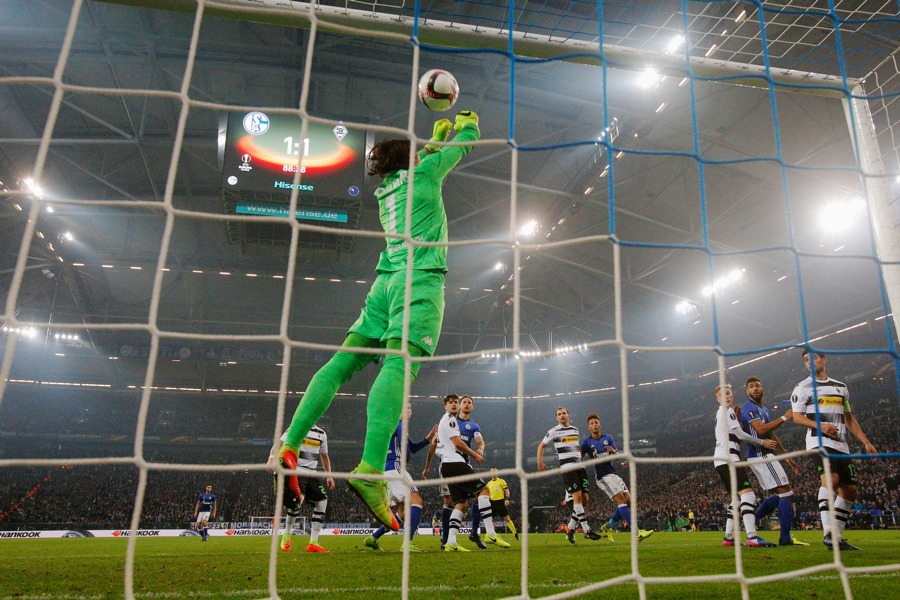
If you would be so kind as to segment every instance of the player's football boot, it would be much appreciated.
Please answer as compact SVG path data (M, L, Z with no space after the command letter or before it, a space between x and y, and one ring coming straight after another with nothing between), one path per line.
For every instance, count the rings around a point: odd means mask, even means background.
M328 553L329 551L321 546L317 544L313 543L309 543L307 547L306 552L311 553Z
M486 536L487 543L496 545L502 548L510 548L509 543L504 540L498 535L493 537L489 536Z
M610 543L614 543L613 531L611 527L606 523L601 524L601 532L606 538Z
M283 537L280 546L281 550L285 552L289 552L291 549L291 538L289 537Z
M294 450L283 448L279 456L279 462L282 467L291 470L296 470L297 464L297 454ZM303 495L299 485L298 475L294 474L285 477L285 482L288 489L293 492L299 502L303 501Z
M414 544L409 544L409 552L412 553L425 553L425 551Z
M735 540L726 536L726 537L723 538L722 545L726 547L731 547L735 546Z
M655 530L639 530L638 533L638 542L641 542L653 535L654 531Z
M572 544L575 544L575 540L574 531L570 530L569 528L565 528L565 532L567 541Z
M447 544L444 548L444 552L469 552L471 551L463 547L458 544Z
M602 539L604 536L599 534L596 532L592 530L587 530L589 531L584 532L584 536L586 540L587 539L595 541Z
M776 544L767 541L763 539L759 535L747 538L746 543L746 547L776 547Z
M516 533L514 535L515 540L519 541L517 540L521 539L519 537L519 535L520 534Z
M844 551L857 551L861 550L860 548L855 546L851 544L845 539L841 539L838 544L839 550ZM831 550L833 543L833 539L831 535L828 535L824 540L825 545Z
M374 517L386 527L397 532L400 528L400 524L390 507L388 499L387 486L386 481L378 481L355 479L347 479L348 489L364 502ZM351 473L380 474L382 473L361 464Z
M479 534L473 532L469 534L468 539L472 542L476 544L479 549L486 549L487 547Z
M792 536L787 540L779 540L779 546L809 546L810 544L800 541Z
M378 540L372 536L368 536L364 541L364 546L371 549L375 551L383 551L383 549L378 542Z

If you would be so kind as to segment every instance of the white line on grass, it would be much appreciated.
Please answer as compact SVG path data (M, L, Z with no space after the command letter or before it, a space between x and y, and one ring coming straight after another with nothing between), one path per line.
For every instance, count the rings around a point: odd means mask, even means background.
M205 592L152 592L135 594L135 598L148 598L164 600L196 599L234 597L268 598L266 589L240 590ZM279 588L279 593L304 594L347 594L371 592L401 593L401 586L379 586L377 587L301 587ZM41 594L29 595L3 596L0 600L105 600L111 597L107 594L88 595L68 594ZM512 587L518 584L502 585L492 583L475 586L443 585L410 587L408 591L419 593L458 592L464 589L487 590ZM558 588L575 589L596 583L594 580L580 582L553 582L529 584L529 588ZM850 574L851 579L870 578L891 578L900 577L900 572L889 572L885 573L866 573ZM832 575L817 575L795 578L794 581L821 581L838 579L838 574ZM655 585L678 585L672 583ZM624 585L634 585L633 581Z

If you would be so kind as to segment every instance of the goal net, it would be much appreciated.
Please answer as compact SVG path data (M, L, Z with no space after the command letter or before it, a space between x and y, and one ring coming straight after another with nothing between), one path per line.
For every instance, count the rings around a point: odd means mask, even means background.
M900 83L897 4L867 0L526 2L217 0L54 0L0 7L8 36L0 40L0 193L7 234L3 235L0 395L0 473L20 478L29 499L48 466L75 469L52 477L78 487L98 472L115 473L135 494L126 517L133 531L170 505L160 490L180 492L187 512L210 474L234 518L267 529L283 503L283 472L274 502L264 460L269 446L286 428L312 374L337 350L365 297L384 240L363 159L374 141L395 137L427 144L434 120L467 109L479 114L481 137L443 188L450 236L444 324L436 355L420 359L408 352L408 315L404 324L405 399L416 411L406 429L417 433L441 418L440 399L450 392L475 396L492 468L511 482L522 532L568 520L559 470L538 471L535 450L562 405L585 438L591 412L616 439L618 454L586 459L586 469L613 463L630 490L629 559L606 573L596 565L565 582L537 568L531 532L520 541L518 581L481 590L491 596L575 596L633 586L644 599L659 585L751 595L768 584L799 585L821 576L830 594L853 598L863 577L897 576L900 557L873 551L851 565L837 548L823 561L781 560L777 569L748 568L739 530L728 570L677 574L641 557L666 529L723 527L727 505L739 515L738 487L726 493L712 468L717 385L734 384L735 404L747 402L744 382L757 375L787 452L767 464L799 464L789 475L797 503L796 524L814 529L824 500L831 523L844 511L829 476L848 463L826 452L824 497L803 432L788 419L794 387L808 376L800 351L825 354L829 376L846 384L861 429L850 430L865 526L885 524L885 497L875 497L899 458L896 433L900 364L894 307L900 305ZM334 478L343 486L363 439L371 376L365 371L341 390L322 422L337 457ZM417 78L432 67L453 72L462 90L453 112L432 114L416 99ZM405 547L400 581L382 582L396 597L431 591ZM161 591L135 586L137 535L131 535L120 590L129 599ZM360 138L355 160L316 155L310 145ZM279 598L278 531L272 532L265 594ZM405 449L402 457L433 512L442 479L421 479ZM616 505L592 487L590 519L606 522ZM288 123L267 147L249 138ZM355 523L367 518L345 507L334 519ZM9 504L0 522L13 523L22 503ZM320 157L336 175L313 176ZM801 532L822 553L821 532ZM308 588L342 592L323 579ZM726 461L733 480L745 462ZM415 362L423 363L414 384L408 375ZM560 573L574 562L556 554ZM266 177L261 155L278 169ZM644 527L658 535L639 544ZM409 252L423 244L405 235ZM305 516L294 529L309 532Z

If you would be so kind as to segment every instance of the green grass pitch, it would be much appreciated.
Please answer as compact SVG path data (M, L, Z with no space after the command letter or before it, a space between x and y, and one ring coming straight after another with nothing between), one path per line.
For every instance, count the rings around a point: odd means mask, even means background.
M168 599L263 598L269 595L267 586L270 538L235 538L213 537L206 543L192 537L137 539L133 590L138 598ZM0 599L39 598L43 600L110 599L124 598L124 569L127 541L120 539L76 539L28 540L0 539ZM294 551L277 555L277 579L280 598L399 598L402 563L399 536L390 536L381 540L386 552L376 553L363 547L361 536L336 537L324 536L319 541L332 551L328 554L305 554L306 537L295 536ZM438 538L419 536L416 543L428 552L410 556L410 598L506 597L520 595L521 543L506 536L513 548L459 553L440 553ZM528 578L530 598L548 596L631 573L629 537L617 534L615 543L587 541L580 536L572 547L562 535L531 535ZM734 549L721 546L721 533L657 533L639 546L638 568L643 577L713 575L735 573ZM854 598L897 598L900 590L900 534L896 531L852 531L847 537L864 550L842 554L843 564L849 568L894 565L896 570L849 575ZM834 558L821 542L821 532L798 532L797 537L812 544L808 547L743 548L744 572L749 577L778 574L795 569L830 563ZM750 586L750 598L844 598L839 572L833 569ZM735 582L648 584L647 598L740 598L740 585ZM590 598L639 598L637 585L630 581L587 594Z

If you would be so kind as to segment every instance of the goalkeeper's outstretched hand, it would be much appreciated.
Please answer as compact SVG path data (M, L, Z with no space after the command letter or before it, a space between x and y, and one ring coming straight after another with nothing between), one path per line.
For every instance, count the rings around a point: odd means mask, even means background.
M452 125L449 119L443 118L434 123L433 134L430 140L432 142L442 142L446 140L449 134Z
M464 125L469 124L478 125L479 121L478 115L473 111L461 111L456 115L454 129L457 131L461 130Z
M425 147L425 150L430 153L434 153L438 152L440 148L434 144L437 142L442 142L446 140L449 134L452 125L449 119L443 118L434 123L433 134L429 142Z

